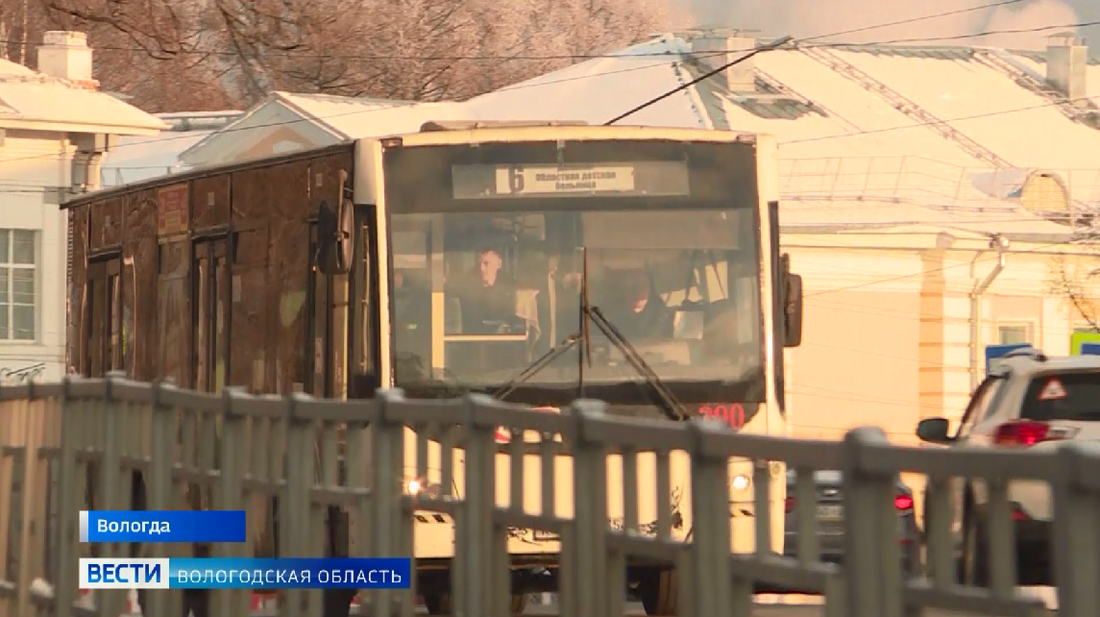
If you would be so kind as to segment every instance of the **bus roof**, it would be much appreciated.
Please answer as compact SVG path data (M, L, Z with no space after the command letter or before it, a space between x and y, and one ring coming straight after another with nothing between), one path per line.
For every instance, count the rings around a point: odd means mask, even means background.
M618 139L623 140L654 140L716 142L755 142L759 135L755 133L708 129L619 125L590 125L578 122L469 122L426 122L418 133L410 133L363 140L368 141L375 140L387 145L417 146L471 143L561 140L573 141Z
M324 156L353 148L356 141L367 142L379 142L388 147L451 145L470 143L546 141L551 140L581 141L590 140L657 140L735 143L754 143L761 135L754 133L694 128L589 125L579 122L497 122L489 121L467 122L431 122L423 123L420 132L359 139L316 148L232 163L204 166L176 174L166 175L80 195L64 202L59 206L62 210L108 199L210 176Z

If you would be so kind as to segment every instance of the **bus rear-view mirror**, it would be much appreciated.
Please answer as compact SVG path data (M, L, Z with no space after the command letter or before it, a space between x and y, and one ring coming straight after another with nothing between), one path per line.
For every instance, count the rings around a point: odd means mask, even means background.
M784 347L796 347L801 344L802 336L803 308L803 295L802 276L788 272L785 276L786 290L784 312Z

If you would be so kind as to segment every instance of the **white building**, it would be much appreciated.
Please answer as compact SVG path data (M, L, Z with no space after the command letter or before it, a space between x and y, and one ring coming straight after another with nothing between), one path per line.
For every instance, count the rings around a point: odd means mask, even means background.
M65 373L66 305L70 295L66 285L67 253L67 217L56 206L71 193L98 188L102 156L120 135L155 135L169 125L114 97L98 91L92 75L92 53L82 32L47 32L38 51L38 71L0 59L0 378L5 383L26 379L57 380Z

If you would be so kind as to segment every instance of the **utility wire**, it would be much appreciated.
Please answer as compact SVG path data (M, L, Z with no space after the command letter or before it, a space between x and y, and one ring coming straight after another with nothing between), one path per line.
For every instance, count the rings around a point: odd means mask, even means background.
M992 30L969 34L933 37L901 38L881 41L869 44L853 43L837 43L829 46L843 48L857 48L869 45L886 45L902 43L951 41L1005 34L1037 33L1053 30L1082 28L1100 25L1100 20L1095 20L1068 24L1018 29Z
M830 38L865 31L871 29L879 29L902 25L985 9L1015 4L1023 0L1003 0L996 3L901 20L894 22L812 37L796 40L790 36L786 36L754 49L747 54L710 71L692 80L647 101L624 113L605 122L605 126L611 125L672 95L718 74L761 53L777 49L794 40L796 48L799 43L825 38ZM1063 28L1068 26L1045 27L1045 29L1058 28Z
M868 26L838 32L799 39L803 42L849 35L867 31L887 28L900 25L904 25L983 10L1017 4L1025 0L1004 0L997 2L968 8L960 9L886 23Z
M645 102L605 122L603 126L609 126L670 96L722 72L761 53L778 48L793 40L789 35L763 46L758 47L746 54L732 61L718 67L696 78Z

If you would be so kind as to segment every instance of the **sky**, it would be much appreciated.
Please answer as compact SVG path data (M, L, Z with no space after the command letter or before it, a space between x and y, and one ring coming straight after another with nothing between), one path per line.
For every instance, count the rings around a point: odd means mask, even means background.
M673 0L688 5L697 23L755 30L768 37L784 36L809 37L970 8L976 10L896 26L874 29L829 40L858 43L881 42L903 42L898 39L926 39L905 42L916 45L984 45L1021 49L1044 49L1050 35L1067 30L1060 28L1036 32L1006 33L960 39L933 41L928 38L953 37L991 31L1023 30L1100 20L1100 0L1024 0L1016 4L989 8L999 0ZM1100 49L1100 26L1076 29L1076 34L1090 40Z

